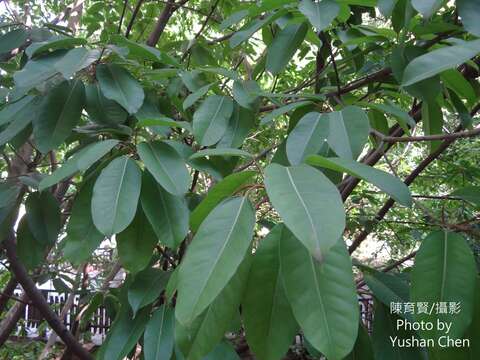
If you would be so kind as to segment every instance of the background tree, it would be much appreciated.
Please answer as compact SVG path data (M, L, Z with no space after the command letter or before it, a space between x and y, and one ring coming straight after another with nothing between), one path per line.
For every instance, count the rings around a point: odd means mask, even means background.
M160 1L44 1L1 1L0 28L1 87L0 142L3 159L0 163L0 228L2 251L0 344L4 344L15 329L26 303L34 304L54 333L42 350L34 348L35 358L52 356L56 335L64 341L63 358L228 359L310 359L480 358L480 291L478 273L479 141L478 110L480 51L480 4L475 1L364 0ZM101 347L91 348L85 329L92 315L102 305L113 322ZM449 338L469 341L469 346L443 348L445 332L401 329L400 320L450 323ZM70 294L59 316L38 291L37 285L51 279L58 290ZM367 290L375 299L373 333L369 334L360 320L358 300ZM61 318L69 311L77 294L81 302L71 330L66 328ZM392 339L423 341L415 348L392 346ZM126 274L117 288L109 286L121 270ZM12 295L18 284L23 291L20 297Z

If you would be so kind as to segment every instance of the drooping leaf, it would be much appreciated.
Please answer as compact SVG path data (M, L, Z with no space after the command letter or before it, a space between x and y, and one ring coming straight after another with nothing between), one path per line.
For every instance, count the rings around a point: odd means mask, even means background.
M86 86L86 110L92 121L99 124L112 125L116 125L124 123L128 114L116 101L106 98L103 94L98 84L91 84Z
M304 0L300 2L298 8L308 19L317 32L321 31L328 27L339 13L340 9L339 5L336 1L332 0L323 0L319 2L315 2L311 0Z
M390 174L359 162L341 158L328 158L317 155L312 155L306 158L307 163L314 166L318 166L340 172L344 172L373 184L388 194L399 203L405 206L412 206L412 199L409 188L398 178Z
M300 24L294 24L288 25L276 35L272 43L267 49L266 70L275 75L279 73L284 69L299 47L305 38L308 28L304 22Z
M20 135L30 124L38 115L38 109L41 102L37 96L36 98L32 98L28 101L22 101L23 99L16 103L3 109L0 115L0 123L3 124L8 123L5 129L0 134L0 146L2 146L8 142L14 142L15 137ZM30 99L27 96L26 99ZM13 109L10 107L16 107Z
M460 234L443 231L438 231L432 233L424 239L415 257L415 262L411 277L411 302L427 302L432 306L436 303L444 302L449 303L460 303L461 311L457 314L449 312L445 313L432 311L431 313L415 313L415 321L430 321L436 324L438 320L451 323L451 327L448 335L452 338L460 338L470 323L473 312L473 306L476 276L477 272L473 255L465 240ZM431 331L421 329L420 333L423 338L436 340L446 334L435 326Z
M224 340L224 341L220 342L213 350L213 351L203 358L203 360L216 360L220 359L225 360L240 360L240 358L235 349L230 343Z
M142 310L134 317L133 317L128 305L123 305L109 330L107 337L95 357L100 360L122 360L128 355L142 335L149 318L150 309L146 308Z
M443 124L443 115L440 106L435 102L422 102L422 122L424 133L428 135L442 134ZM435 151L441 143L440 141L432 141L428 143L431 152Z
M190 156L189 160L191 160L199 158L217 156L228 156L241 157L252 158L251 154L244 150L233 148L210 148L212 149L208 149L200 150L196 152L191 156Z
M327 140L329 145L339 157L350 159L356 159L361 152L368 138L370 128L368 118L364 111L360 108L355 106L348 106L340 111L331 112L326 114L329 120L329 135Z
M143 142L137 145L137 150L140 157L148 170L154 177L159 184L167 191L173 195L179 196L185 194L189 188L190 177L184 161L176 151L171 146L164 142L157 141L153 142Z
M375 360L372 346L370 336L368 332L360 321L359 325L357 338L354 347L352 351L344 360Z
M258 98L258 94L261 90L257 82L252 80L244 81L238 80L234 82L232 90L233 96L236 102L241 106L248 109L253 109L257 102Z
M7 53L14 49L18 48L25 43L28 37L28 31L23 28L19 28L8 32L0 36L0 54Z
M337 240L322 265L311 256L306 248L285 228L280 241L280 254L281 272L287 296L292 307L293 313L309 342L329 359L342 359L351 352L357 336L359 316L358 303L350 259L343 239Z
M61 227L60 216L60 211L58 202L51 193L46 192L40 193L36 192L30 194L25 202L26 216L31 233L40 244L52 246L56 241Z
M208 215L221 201L235 193L239 189L255 175L255 172L251 171L244 171L242 172L234 173L226 177L210 189L206 196L195 209L192 213L190 219L190 226L192 231L196 232L201 224Z
M480 24L478 20L480 15L480 5L478 2L469 0L456 0L456 4L458 12L461 18L462 23L464 28L473 35L480 36Z
M233 103L231 99L224 96L213 95L208 97L196 111L193 117L193 131L196 138L202 146L209 146L218 142L225 133L227 129L229 121L233 111Z
M293 165L301 164L307 155L316 154L322 148L329 135L329 119L327 115L314 112L309 112L301 118L289 135L286 142L286 152L289 162Z
M140 309L150 304L158 298L160 294L164 289L169 277L169 273L156 268L147 268L137 274L128 289L128 301L132 309L134 317Z
M111 139L93 143L86 146L75 154L69 159L59 168L50 175L41 180L39 186L39 191L42 191L47 188L58 183L80 171L85 171L92 165L110 151L115 146L118 144L118 140Z
M0 127L11 122L16 118L16 115L22 113L23 109L31 103L35 98L34 96L27 95L18 100L14 102L8 102L0 111Z
M146 326L144 336L144 346L143 351L145 360L160 360L165 358L170 359L174 348L174 327L175 321L173 309L163 304L155 311Z
M96 181L94 186L91 206L92 210L92 217L95 225L100 232L107 236L118 233L125 229L132 221L135 215L141 187L141 172L135 161L125 156L122 156L112 161L106 168L104 168Z
M227 284L234 274L245 256L250 246L255 222L255 213L248 199L243 197L234 197L226 200L219 204L206 218L199 228L189 248L183 261L178 280L178 296L176 306L176 317L183 325L188 325L207 308Z
M185 99L183 103L183 109L185 110L192 106L194 104L209 91L213 84L208 84L204 86L193 92L185 98Z
M142 208L160 242L174 249L178 247L188 233L189 215L189 210L184 196L176 196L172 195L163 189L148 172L144 172L142 181L141 200Z
M45 260L46 252L48 245L37 240L30 229L26 217L23 217L20 221L18 225L17 232L17 254L19 259L24 266L28 270L33 270L38 266Z
M225 133L215 147L220 148L237 148L241 146L248 135L250 131L255 125L255 116L254 112L248 109L239 106L235 104L232 115L231 115L227 129Z
M235 315L238 311L241 299L243 295L251 262L251 257L249 256L241 263L236 272L219 294L203 313L199 316L190 325L183 325L178 318L178 307L175 314L177 319L175 327L175 333L176 343L186 359L193 360L201 360L215 348L229 328Z
M66 54L62 51L58 51L49 55L40 57L40 58L28 61L22 69L22 70L15 72L13 76L15 85L20 88L25 92L35 87L56 75L59 71L55 68L55 64Z
M33 119L33 127L34 137L38 148L43 154L61 145L70 134L74 126L79 122L85 99L85 95L83 82L79 80L64 81L50 91L47 95L39 110L39 115Z
M80 191L76 197L73 205L72 210L67 226L66 231L67 235L65 240L65 244L63 248L63 253L66 259L75 264L80 264L88 259L104 238L104 235L98 231L93 222L91 210L91 202L93 190L93 182L88 182Z
M294 102L275 109L265 116L260 120L260 125L265 125L269 123L275 119L277 117L285 114L300 107L308 105L312 102L308 101L300 101L298 102Z
M413 8L423 15L423 17L428 18L432 16L441 6L444 2L444 0L412 0L412 4Z
M271 202L287 226L318 261L324 261L328 256L328 252L342 234L345 226L345 213L340 195L336 187L319 171L307 165L302 165L287 167L271 163L265 170L265 182L266 190Z
M83 45L87 43L86 39L70 37L58 36L52 36L51 38L45 41L37 42L32 43L24 52L30 57L36 57L40 55L60 49L68 49L76 46Z
M132 273L137 273L142 270L148 265L153 254L153 251L158 241L156 235L141 208L139 207L136 215L131 224L123 231L117 235L117 247L120 261L125 269Z
M143 89L137 81L128 71L116 64L102 64L96 67L96 74L101 91L106 98L116 101L130 114L134 114L142 106L145 96Z
M402 86L408 86L438 74L445 70L455 67L467 61L478 54L480 51L480 40L475 40L473 41L468 41L457 45L449 46L434 50L426 54L416 58L408 64L404 72L402 83Z
M65 79L69 79L76 73L81 70L88 67L94 62L100 58L101 51L97 49L90 50L83 47L71 49L59 61L55 63L55 67L62 75Z
M242 316L244 321L247 340L251 349L259 358L267 360L276 360L285 355L297 331L298 327L285 293L283 282L280 272L279 244L285 226L281 224L274 227L265 239L261 240L254 257L251 267L244 299L242 303Z
M467 187L460 188L451 193L452 196L455 196L460 198L466 201L468 201L476 205L476 206L480 206L480 187L476 186L465 186Z

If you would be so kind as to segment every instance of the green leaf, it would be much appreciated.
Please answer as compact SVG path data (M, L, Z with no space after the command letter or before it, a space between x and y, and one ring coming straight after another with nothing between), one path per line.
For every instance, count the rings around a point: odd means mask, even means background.
M90 182L82 187L75 199L70 217L66 229L67 235L65 239L65 244L63 248L63 254L66 259L74 264L79 264L89 259L93 252L100 244L104 237L104 235L98 231L93 222L91 211L91 202L93 190L93 182Z
M28 47L24 52L30 57L35 57L46 53L53 52L60 49L68 49L76 46L83 45L87 43L87 39L68 37L61 37L53 36L49 40L40 42L35 42Z
M245 185L256 173L252 171L244 171L242 172L234 173L226 177L221 181L214 185L208 192L205 197L195 209L192 213L190 219L190 226L193 232L197 231L200 225L208 215L221 201L230 196Z
M275 109L265 116L260 120L260 125L265 125L272 121L277 117L286 114L286 113L301 107L304 106L311 104L311 102L309 101L301 101L299 102L294 102L280 107Z
M18 114L21 114L25 107L29 106L29 104L36 98L33 96L27 95L17 101L13 102L9 102L1 109L0 114L0 126L10 123L15 119L16 119Z
M17 230L17 254L19 259L24 266L28 270L33 270L42 263L45 259L47 252L48 245L37 240L31 231L29 225L27 221L27 217L23 217L20 221Z
M207 308L227 284L239 267L249 248L252 239L255 222L255 213L248 199L244 197L234 197L226 200L219 204L206 218L199 228L184 258L179 275L178 292L176 307L176 317L183 325L188 325Z
M397 1L398 0L378 0L378 1L377 5L380 12L383 15L387 18L391 16Z
M480 36L480 23L478 20L480 16L480 5L478 2L469 0L456 0L456 4L458 13L460 15L463 26L467 31L476 36Z
M209 146L217 143L226 132L233 109L233 103L231 99L225 96L213 95L208 97L196 111L193 117L193 132L198 142L203 146Z
M375 360L374 355L369 333L362 324L360 321L359 325L357 338L354 347L352 351L344 360Z
M106 125L116 125L124 123L127 118L128 114L116 101L106 98L101 91L99 84L91 84L86 86L86 110L91 120L96 123Z
M257 103L258 99L258 94L261 90L257 82L253 80L242 81L237 79L233 84L232 91L233 96L236 102L241 106L245 108L253 110Z
M186 97L183 103L183 109L185 110L187 109L197 102L200 98L204 96L214 84L211 83L206 85L191 93L191 94Z
M117 145L119 141L112 139L102 141L89 144L75 154L69 159L59 168L50 175L42 179L39 184L39 192L51 186L54 185L78 172L87 170L92 165L99 160L110 151L113 147Z
M388 102L383 104L369 103L367 106L376 110L390 115L394 117L398 120L399 125L403 128L407 134L408 132L408 127L415 127L416 123L410 115L402 109L391 102L387 101Z
M183 128L190 132L193 132L192 128L189 122L183 121L176 121L167 117L162 117L164 118L142 119L137 122L137 126L145 127L158 126L165 126L177 128Z
M141 208L139 208L133 222L123 231L117 235L117 247L120 260L125 269L132 273L137 273L142 270L148 265L153 254L154 249L158 242L158 240L144 213Z
M374 314L372 343L375 357L376 360L402 359L409 360L420 360L425 359L422 349L414 346L410 347L392 346L392 339L399 343L415 338L416 340L420 340L414 331L406 331L403 327L397 328L397 322L402 320L395 315L391 313L387 307L380 303L376 302Z
M59 72L55 67L55 65L65 54L62 50L46 56L43 56L37 59L31 60L26 63L22 70L15 72L13 76L14 80L16 86L26 92L47 80L51 78Z
M256 117L253 111L247 109L235 104L232 115L230 118L229 123L227 129L225 133L216 146L218 148L236 148L242 146L243 142L247 137L250 131L255 125Z
M336 187L319 171L307 165L302 165L287 167L271 163L265 170L265 182L266 190L272 204L284 221L286 225L304 245L317 260L321 262L328 258L328 252L341 236L345 227L345 214L341 197Z
M18 28L4 34L0 38L0 54L7 53L23 45L26 41L28 37L28 32L23 28Z
M421 110L422 112L422 122L423 130L426 135L433 135L442 133L443 125L443 114L441 108L437 102L423 102ZM431 152L437 149L441 142L442 141L432 141L428 143Z
M213 350L229 329L233 319L239 308L241 299L243 295L250 267L251 258L249 255L240 265L236 272L219 294L203 313L195 319L193 323L185 325L177 321L175 327L175 336L177 345L187 360L203 360L205 355L209 354ZM178 321L178 306L175 314Z
M411 277L411 302L428 302L430 307L437 303L444 302L448 304L452 302L460 302L461 310L458 314L446 313L437 313L433 311L429 313L415 314L415 321L430 321L435 324L439 321L451 323L451 327L448 335L452 338L460 338L470 323L473 313L473 304L477 271L473 255L465 240L460 234L443 231L438 231L432 233L424 239L416 255ZM432 331L419 330L423 338L436 340L446 333L435 327Z
M33 129L34 137L38 148L43 154L60 146L71 133L74 126L79 122L85 100L84 84L79 80L73 81L65 81L61 83L49 92L46 97L39 110L39 115L33 119Z
M373 184L377 187L391 196L394 200L403 205L410 207L412 204L412 199L409 188L399 179L395 176L362 163L346 159L338 158L327 158L317 155L312 155L307 158L306 162L311 165L318 166L340 172L344 172Z
M157 182L167 191L173 195L182 195L186 193L188 189L190 181L190 177L184 161L178 153L171 146L166 143L158 141L153 142L144 142L137 145L137 151L141 159L144 163L149 172L153 175Z
M465 186L467 187L460 188L451 193L452 196L455 196L460 198L466 201L468 201L476 205L476 206L480 206L480 187L478 186Z
M254 257L251 267L242 307L242 313L248 344L258 358L266 360L278 360L285 355L297 332L298 327L284 290L283 280L280 274L279 243L284 229L284 225L275 225L266 238L261 240Z
M370 129L368 117L361 108L354 106L348 106L340 111L325 113L329 120L329 135L327 141L334 152L340 157L350 159L356 159L360 154L366 141L367 141Z
M83 47L79 47L68 51L59 61L55 63L55 67L62 75L66 79L71 78L74 74L83 69L89 66L98 59L100 58L101 52L99 49L90 50Z
M457 45L442 47L444 48L434 50L424 55L418 57L408 64L404 72L402 83L402 86L408 86L438 74L448 69L453 68L467 61L480 53L480 40L475 40L473 41L463 42Z
M16 184L12 181L7 180L0 182L0 208L4 208L13 206L16 202L20 192L20 185Z
M431 18L430 17L437 12L444 2L444 0L412 0L412 5L414 9L421 13L423 17L427 18Z
M322 265L314 259L303 245L289 231L284 231L280 243L280 255L281 271L287 296L292 307L294 315L309 342L329 359L342 359L351 352L357 335L359 318L358 302L350 258L343 239L337 240Z
M145 360L151 360L170 359L173 352L174 344L174 326L175 322L174 315L174 311L170 308L163 304L155 311L146 326L144 336L143 351Z
M218 359L227 360L240 360L240 358L235 349L231 344L232 343L225 341L227 340L224 340L218 344L217 345L212 352L211 352L202 360L220 360Z
M189 159L190 160L191 160L199 158L217 156L228 156L241 157L252 158L253 156L249 153L243 150L234 148L213 148L209 149L200 150L191 155Z
M271 44L267 49L266 70L275 75L281 72L286 66L302 43L307 33L308 27L304 22L300 24L292 24L288 25L277 34Z
M176 196L170 194L163 189L148 172L144 172L143 175L141 195L141 203L143 210L160 242L173 249L178 247L188 233L189 213L188 207L184 197Z
M128 71L116 64L102 64L96 67L96 74L101 91L106 98L116 101L130 114L134 114L139 110L143 103L145 96L143 89L137 81Z
M263 27L270 24L274 21L283 16L286 12L283 10L268 14L261 19L255 20L249 23L242 27L239 31L235 32L231 38L230 37L229 43L231 48L235 48L243 42L249 39L254 34Z
M125 156L122 156L110 162L108 166L104 168L95 183L92 199L92 216L95 225L100 232L107 236L118 233L125 229L132 221L135 215L141 187L141 172L135 161Z
M329 119L328 115L315 112L309 112L301 118L297 124L288 136L286 143L286 151L289 162L293 165L297 165L303 162L306 156L318 153L329 136Z
M56 241L61 227L60 214L60 210L58 202L51 193L47 192L41 193L36 192L29 195L25 203L26 216L30 230L33 235L38 242L44 245L53 245Z
M5 114L5 118L0 117L0 123L8 123L7 127L0 133L0 146L2 146L8 142L12 141L27 128L30 123L36 118L40 102L39 97L33 98L29 101L22 102L22 99L18 103L23 102L20 104L15 103L3 110L0 116ZM13 105L16 109L12 109Z
M319 2L315 2L311 0L302 0L298 6L298 8L308 19L317 32L321 31L328 27L338 15L340 11L340 7L336 1L330 0L323 0Z
M138 313L133 319L129 307L124 305L120 310L115 320L109 330L106 338L96 356L97 359L102 360L122 360L128 355L142 335L149 318L150 309L146 308Z
M128 301L132 309L134 317L140 309L150 304L158 298L164 289L169 277L169 273L168 273L156 268L147 268L137 274L128 289Z
M446 86L454 91L458 96L467 100L467 104L473 107L475 104L477 99L475 91L470 83L458 70L454 69L443 71L440 76L442 80Z

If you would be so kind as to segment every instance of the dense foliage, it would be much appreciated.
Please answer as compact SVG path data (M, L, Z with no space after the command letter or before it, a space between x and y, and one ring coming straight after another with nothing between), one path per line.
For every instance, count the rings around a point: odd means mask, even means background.
M480 3L475 0L295 0L41 1L12 0L0 2L0 151L0 231L2 251L0 345L13 333L26 302L33 303L45 320L42 326L51 328L65 343L64 358L99 359L222 359L255 358L261 360L296 359L480 359L479 205L480 126L475 114L480 110ZM101 347L91 347L88 323L101 306L113 322ZM36 287L48 281L69 296L62 310L51 308ZM371 321L360 315L359 299L374 296L373 330L364 326ZM52 336L39 355L38 343L32 350L40 359L59 351ZM66 329L62 319L72 306L75 295L80 298L71 329ZM416 346L400 346L411 340ZM12 342L3 351L10 354Z

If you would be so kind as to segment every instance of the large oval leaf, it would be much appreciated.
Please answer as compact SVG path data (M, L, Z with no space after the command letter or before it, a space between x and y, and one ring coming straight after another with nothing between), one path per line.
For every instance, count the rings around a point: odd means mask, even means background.
M166 143L158 141L153 142L144 142L137 145L137 150L139 155L149 172L153 175L156 180L165 190L174 195L182 195L186 193L189 187L190 177L184 161L175 149Z
M102 64L96 67L96 75L103 95L107 98L118 102L130 114L134 114L142 106L145 96L143 89L137 81L128 71L116 64Z
M92 200L92 217L95 225L100 232L107 236L120 232L126 228L131 222L135 215L141 187L141 172L135 161L125 156L122 156L112 161L107 167L103 169L94 186Z
M127 295L129 303L133 311L134 317L140 309L150 304L158 298L160 294L164 289L170 274L157 268L147 268L136 275L133 281L129 286Z
M86 86L86 110L89 115L91 120L99 124L115 125L124 123L128 114L116 101L108 99L102 93L98 84L91 84Z
M174 326L175 322L173 309L163 304L155 311L146 326L144 336L144 342L143 351L145 360L153 360L170 359L173 352L174 342Z
M310 112L301 118L289 135L286 142L286 151L289 162L293 165L297 165L303 162L306 156L317 153L321 149L328 137L329 131L329 120L327 115L315 112Z
M364 180L373 184L383 191L384 191L399 203L405 206L411 206L412 202L412 199L409 188L398 178L390 174L367 165L351 160L339 158L327 158L317 155L312 155L307 158L307 163L314 166L318 166L340 172L345 172L351 175Z
M338 14L340 10L340 7L336 1L332 0L323 0L319 2L315 2L311 0L302 0L298 6L298 8L308 19L317 32L319 32L323 30L329 26Z
M459 234L440 231L431 234L424 239L415 257L415 262L411 277L411 302L427 302L431 307L441 302L452 303L459 303L461 308L460 313L436 313L436 312L416 314L414 318L418 321L431 322L435 324L439 321L451 323L451 328L448 335L452 338L461 337L470 323L472 318L476 276L477 272L474 257L464 238ZM446 333L435 328L431 331L420 331L423 338L437 339Z
M294 315L309 342L329 359L336 360L342 359L351 352L357 336L359 316L358 301L353 276L351 261L343 239L337 240L323 264L319 264L309 253L305 247L285 228L280 243L280 254L281 272L284 282L286 293L292 307Z
M229 198L216 207L207 217L200 227L188 249L180 270L178 286L178 296L176 306L176 316L179 321L186 325L191 323L210 304L226 285L232 277L245 256L250 246L255 222L255 213L248 199L243 197Z
M329 135L327 141L334 152L340 157L350 159L356 159L361 153L369 135L370 127L368 118L364 111L360 108L355 106L348 106L340 111L331 112L326 114L329 119Z
M283 70L295 53L303 41L307 33L308 27L304 22L300 24L292 24L288 25L277 34L267 50L266 69L274 75L278 74Z
M458 45L450 46L435 50L416 58L406 66L403 76L402 86L408 86L438 74L445 70L455 67L467 61L478 54L480 51L480 40L475 40L462 43Z
M323 261L328 251L342 234L345 226L345 213L340 195L336 187L319 171L307 165L302 165L287 167L275 164L270 164L265 171L265 186L271 202L282 218L287 226L308 249L317 260Z
M141 208L139 208L133 222L123 231L117 235L117 247L120 260L125 269L132 273L136 273L144 269L149 263L152 257L154 248L158 242L156 235L149 223Z
M30 194L25 202L26 216L30 230L37 241L42 244L52 246L56 241L61 227L60 210L58 202L51 193L46 192L42 193L35 192Z
M193 117L193 131L196 138L202 146L209 146L217 143L226 132L233 109L233 103L231 99L225 96L212 95L208 97L196 111Z
M62 82L48 93L40 108L38 117L34 117L33 126L34 137L39 150L44 153L56 148L70 135L73 127L79 122L85 99L84 84L79 80Z
M274 227L265 239L261 240L254 257L251 267L244 299L242 303L242 312L248 344L252 350L260 359L269 360L278 360L285 355L298 329L297 324L284 290L283 280L280 274L279 244L284 228L283 223Z
M144 172L142 182L141 199L141 203L143 210L160 242L173 249L178 247L188 233L189 217L189 210L184 196L176 196L172 195L163 189L148 172Z

